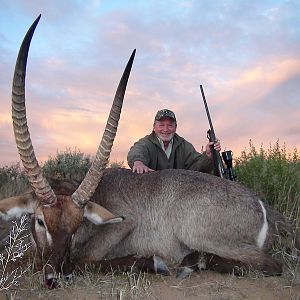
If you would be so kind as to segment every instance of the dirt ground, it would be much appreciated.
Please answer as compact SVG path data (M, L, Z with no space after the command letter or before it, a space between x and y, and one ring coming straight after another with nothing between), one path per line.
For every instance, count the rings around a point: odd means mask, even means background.
M76 300L87 299L153 299L174 300L188 299L233 300L244 299L267 300L300 299L300 283L295 282L292 284L285 276L281 277L266 277L256 276L238 277L226 274L221 274L209 271L204 271L200 273L195 273L183 280L179 280L173 275L166 277L157 275L145 274L137 276L129 275L112 275L86 274L83 276L78 276L72 284L63 286L56 290L51 290L45 289L42 285L42 280L40 275L31 275L24 278L19 287L6 291L0 292L0 299L41 299L45 300L56 299Z
M164 280L157 285L153 283L153 291L157 299L204 299L223 300L228 299L232 300L243 299L269 300L282 299L300 299L300 285L292 285L282 278L277 277L251 278L241 278L220 274L213 272L201 272L203 273L194 275L180 283L171 277Z

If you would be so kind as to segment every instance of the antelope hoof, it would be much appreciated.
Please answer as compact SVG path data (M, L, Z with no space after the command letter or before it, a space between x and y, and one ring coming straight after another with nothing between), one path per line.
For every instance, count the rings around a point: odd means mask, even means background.
M155 255L153 258L155 273L165 276L169 276L171 274L165 262L160 257Z
M69 275L64 275L63 278L64 282L66 282L68 284L72 284L74 282L74 278L72 274L67 274Z
M194 269L184 266L186 267L179 267L177 270L176 274L176 278L181 279L183 279L190 275L193 271L194 273Z
M46 288L51 289L56 289L60 287L60 286L56 278L48 278L50 279L45 279L45 280L44 284Z

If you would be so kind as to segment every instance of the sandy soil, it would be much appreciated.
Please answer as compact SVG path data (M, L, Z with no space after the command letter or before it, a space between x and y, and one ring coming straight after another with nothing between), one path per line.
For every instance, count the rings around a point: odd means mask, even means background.
M236 299L260 299L264 300L287 299L300 299L300 285L291 286L291 284L283 278L275 277L255 278L240 278L227 275L218 274L213 272L203 272L200 274L194 275L180 283L171 277L164 280L157 285L154 283L152 288L157 299L209 299L228 299L232 300Z
M0 299L64 299L68 300L85 299L154 299L173 300L190 299L233 300L244 299L267 300L300 299L300 283L291 283L286 277L260 277L252 278L249 276L243 278L230 275L226 275L208 271L199 273L196 273L183 280L179 280L173 275L166 277L148 274L135 277L124 275L105 276L97 274L86 274L77 278L74 283L68 286L64 286L56 290L48 290L42 287L41 281L41 276L32 275L24 278L20 286L9 291L2 291L0 294Z

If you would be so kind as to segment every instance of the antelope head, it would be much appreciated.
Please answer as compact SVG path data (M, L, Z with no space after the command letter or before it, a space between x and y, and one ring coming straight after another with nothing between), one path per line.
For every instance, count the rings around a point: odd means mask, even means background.
M118 86L102 139L98 148L95 159L82 183L71 196L57 195L51 187L44 176L36 158L32 144L27 123L25 101L25 81L27 60L31 39L41 16L39 16L29 29L21 45L16 63L13 81L12 94L12 113L14 134L19 154L33 191L20 196L0 200L0 217L8 220L13 217L18 217L25 213L31 214L31 225L32 233L38 252L48 261L44 268L45 282L46 287L57 287L56 274L61 272L67 276L71 274L72 268L70 261L70 249L73 236L85 217L95 224L122 222L123 217L114 215L106 209L95 203L89 201L97 186L107 165L110 153L116 133L125 92L135 53L135 49L128 62Z

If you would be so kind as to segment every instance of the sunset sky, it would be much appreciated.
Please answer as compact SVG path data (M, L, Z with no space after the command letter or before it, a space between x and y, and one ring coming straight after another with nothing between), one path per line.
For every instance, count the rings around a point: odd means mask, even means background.
M126 161L127 152L135 141L151 132L155 113L161 108L169 108L175 112L178 120L178 133L194 144L199 151L207 142L206 133L208 125L199 86L203 85L216 132L221 141L223 149L231 149L236 157L243 149L248 149L250 138L258 148L262 144L266 148L278 141L289 149L300 148L300 1L262 0L243 1L179 0L118 1L100 0L89 1L77 0L32 1L2 0L0 4L0 166L12 164L19 161L12 128L11 111L11 89L14 66L20 45L27 30L38 15L42 16L32 40L27 67L26 88L26 102L28 123L37 158L42 163L57 152L70 148L94 155L98 146L118 82L132 50L136 48L137 52L129 81L118 131L111 156L112 161Z

